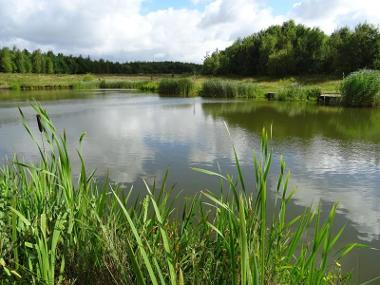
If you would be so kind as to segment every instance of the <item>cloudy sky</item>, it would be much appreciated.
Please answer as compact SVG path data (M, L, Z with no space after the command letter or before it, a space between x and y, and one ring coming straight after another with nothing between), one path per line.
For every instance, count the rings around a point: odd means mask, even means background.
M112 60L126 61L137 60L175 60L191 62L201 62L206 53L217 49L223 49L239 37L245 36L274 24L280 23L290 18L310 26L318 26L328 33L343 25L353 26L357 23L365 21L378 25L380 20L377 14L380 9L380 0L205 0L11 0L0 0L0 46L16 46L21 48L49 50L78 55L89 55L94 58L102 57Z

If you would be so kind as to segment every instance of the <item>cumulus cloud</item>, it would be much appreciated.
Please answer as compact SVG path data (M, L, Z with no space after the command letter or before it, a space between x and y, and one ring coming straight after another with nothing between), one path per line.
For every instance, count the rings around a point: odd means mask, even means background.
M257 0L226 0L204 1L206 5L203 10L193 9L164 9L142 14L141 9L144 0L71 0L18 0L12 1L0 0L0 43L4 45L11 45L15 44L22 47L48 49L68 53L90 55L94 57L104 57L117 60L176 60L200 62L207 51L223 48L230 44L236 37L246 35L271 24L273 20L268 9L258 4Z
M14 45L28 49L40 48L64 53L88 55L97 58L101 57L113 60L173 60L201 62L205 54L216 49L222 49L231 44L234 40L290 18L294 18L298 21L312 26L317 25L329 32L339 25L355 23L366 20L370 22L380 23L376 13L380 8L380 4L376 1L366 0L358 2L354 0L304 0L296 3L287 15L275 16L265 0L190 0L195 6L179 9L168 8L142 13L144 0L5 0L0 0L0 45Z
M342 26L348 26L352 27L361 22L368 22L376 25L380 24L380 19L378 16L378 11L380 11L380 2L376 0L363 0L359 1L355 0L303 0L295 4L289 15L289 17L293 18L298 21L311 26L319 26L325 31L329 33Z

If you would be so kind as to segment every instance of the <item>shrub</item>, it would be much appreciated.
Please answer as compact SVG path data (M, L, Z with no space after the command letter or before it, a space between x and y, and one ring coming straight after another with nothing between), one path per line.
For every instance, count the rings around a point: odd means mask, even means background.
M345 106L362 107L368 107L373 106L380 105L380 71L368 70L362 70L352 73L344 79L341 85L342 102Z
M97 79L93 76L93 75L88 73L88 74L85 75L82 80L86 82L89 81L93 81Z

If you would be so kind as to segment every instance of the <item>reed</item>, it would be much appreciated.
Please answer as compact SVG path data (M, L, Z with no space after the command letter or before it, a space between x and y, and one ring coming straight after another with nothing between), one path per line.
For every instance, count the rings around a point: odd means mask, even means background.
M322 92L320 88L312 87L304 87L296 84L282 89L276 94L276 99L280 101L300 101L315 100L320 96Z
M237 82L229 80L210 79L203 82L202 88L199 94L203 97L224 98L262 98L264 95L263 91L257 87L257 85L252 83L246 82Z
M183 78L181 79L163 79L159 82L158 91L159 95L170 96L190 97L196 95L193 82L191 79Z
M352 73L343 80L341 84L342 102L345 106L358 107L365 107L380 106L380 71L368 70L363 70Z
M350 244L336 254L336 244L343 232L343 228L336 230L334 224L336 205L330 210L325 220L320 210L306 209L303 214L290 219L287 210L294 194L288 187L290 175L282 158L279 166L280 172L274 189L268 188L272 163L272 154L267 133L263 129L260 152L253 158L256 186L251 190L241 170L239 159L234 147L236 170L234 175L218 173L203 169L192 169L205 175L214 176L221 188L219 194L206 190L186 201L183 209L178 213L173 204L178 197L173 188L167 185L167 172L163 177L161 185L145 183L145 195L132 199L132 189L126 191L106 181L103 185L97 182L93 172L88 173L81 151L84 135L80 136L77 154L81 162L79 176L74 178L65 134L58 135L46 111L37 105L33 107L38 115L44 144L35 135L20 111L24 126L39 150L41 159L37 164L22 162L15 157L10 165L0 170L0 276L3 283L35 284L257 284L343 284L348 281L336 263L359 244ZM277 206L268 217L269 197L270 192L276 195Z

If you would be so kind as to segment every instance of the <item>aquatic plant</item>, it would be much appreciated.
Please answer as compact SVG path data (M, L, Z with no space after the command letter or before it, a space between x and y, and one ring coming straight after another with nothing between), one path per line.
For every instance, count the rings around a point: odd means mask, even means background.
M282 158L279 166L280 172L272 190L268 182L271 177L272 155L268 134L263 129L260 152L253 158L255 181L254 187L249 186L241 170L240 161L233 146L236 168L235 175L217 173L209 170L194 168L200 174L213 176L219 183L220 193L205 190L186 201L182 211L176 210L173 204L178 197L173 188L167 186L167 172L163 177L161 186L151 185L144 181L146 194L132 200L132 189L124 190L106 180L103 185L97 182L93 172L88 173L81 151L84 134L80 137L78 154L81 164L79 175L74 177L65 133L59 136L45 109L37 105L33 107L39 116L43 144L35 135L20 110L24 126L39 150L41 159L39 163L26 163L16 158L7 166L0 170L0 278L4 283L45 284L221 284L344 284L348 279L340 270L337 262L359 244L351 244L345 247L334 256L336 244L343 233L343 228L336 230L334 223L337 205L333 206L325 218L320 209L314 211L308 207L301 215L290 218L287 210L294 194L288 187L290 175ZM275 193L277 206L269 213L269 193Z
M186 97L190 97L196 95L194 91L194 85L193 81L187 78L183 78L179 79L162 79L159 83L158 89L158 93L161 95L177 96Z
M303 87L297 84L282 89L275 95L276 99L280 101L298 101L315 100L320 96L322 92L319 88L315 88Z
M263 97L263 91L256 86L255 84L247 82L241 82L228 80L212 79L204 81L201 89L200 94L203 97L226 98L256 98Z
M380 105L380 71L370 70L359 70L361 71L354 72L349 75L342 81L341 88L342 98L342 102L345 106L360 107L367 107L376 106Z

